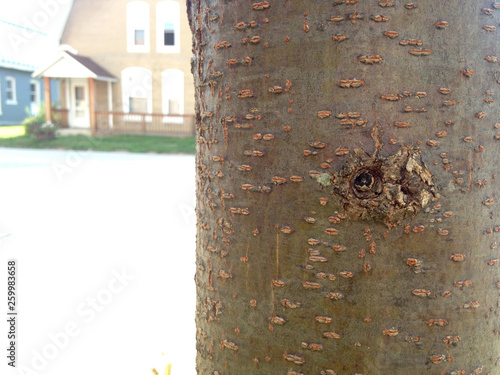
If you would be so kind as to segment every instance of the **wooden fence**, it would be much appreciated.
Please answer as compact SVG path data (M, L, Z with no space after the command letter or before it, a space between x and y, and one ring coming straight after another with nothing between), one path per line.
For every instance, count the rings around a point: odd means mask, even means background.
M173 115L138 113L110 112L98 111L96 114L96 133L101 135L110 134L142 134L159 135L184 136L194 136L195 131L194 115Z

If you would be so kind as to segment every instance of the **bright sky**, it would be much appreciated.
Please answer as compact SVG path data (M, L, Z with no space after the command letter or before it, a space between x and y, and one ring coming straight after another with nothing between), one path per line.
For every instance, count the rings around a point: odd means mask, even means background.
M50 58L52 54L56 49L58 45L62 30L73 0L22 0L12 1L0 0L0 57L10 60L36 65L42 64L45 59Z

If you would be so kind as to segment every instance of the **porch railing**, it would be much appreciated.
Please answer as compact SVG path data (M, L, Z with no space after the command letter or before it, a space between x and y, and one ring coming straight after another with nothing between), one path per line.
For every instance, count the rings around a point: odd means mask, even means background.
M194 120L194 115L168 115L152 113L131 113L96 111L96 133L103 134L142 134L161 135L184 136L193 136L195 131Z

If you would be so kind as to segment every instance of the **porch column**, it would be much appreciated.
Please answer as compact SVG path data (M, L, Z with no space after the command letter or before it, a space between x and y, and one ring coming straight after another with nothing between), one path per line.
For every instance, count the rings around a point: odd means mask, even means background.
M65 101L66 105L65 107L68 111L71 109L70 94L70 85L71 83L70 78L66 78L65 81Z
M112 82L110 81L107 82L108 103L108 112L110 112L110 113L108 116L108 120L110 128L113 128L113 115L111 112L113 112L113 105L112 86Z
M67 127L71 127L72 123L72 116L71 112L72 108L70 91L71 87L71 79L69 78L65 78L65 100L66 118L66 122L65 126Z
M50 79L50 77L44 77L44 98L45 102L46 122L52 123L51 100Z
M95 102L95 82L94 78L90 77L89 80L89 102L90 120L91 134L94 135L96 131L96 123Z

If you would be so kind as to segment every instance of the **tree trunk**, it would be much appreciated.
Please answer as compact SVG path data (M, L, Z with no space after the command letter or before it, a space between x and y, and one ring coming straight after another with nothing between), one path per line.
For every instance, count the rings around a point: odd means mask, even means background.
M404 1L310 0L266 1L188 0L188 13L193 34L197 124L197 370L199 374L308 374L500 374L498 240L500 229L495 200L498 189L496 158L499 150L500 111L497 102L500 80L498 30L499 3L487 1Z

